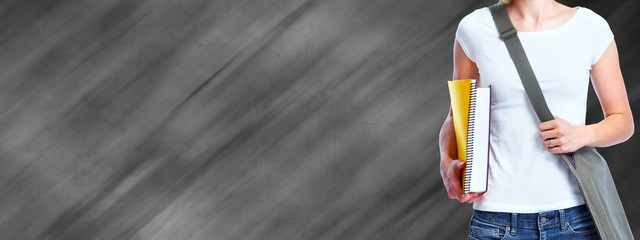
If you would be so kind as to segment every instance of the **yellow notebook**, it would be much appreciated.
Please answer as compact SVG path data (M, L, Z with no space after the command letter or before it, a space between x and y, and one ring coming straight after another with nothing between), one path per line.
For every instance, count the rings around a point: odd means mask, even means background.
M491 88L476 88L476 80L469 79L449 81L448 83L451 100L452 113L459 160L466 162L466 166L462 175L463 193L468 194L472 192L482 193L487 190L488 176L489 152L490 118L490 102Z

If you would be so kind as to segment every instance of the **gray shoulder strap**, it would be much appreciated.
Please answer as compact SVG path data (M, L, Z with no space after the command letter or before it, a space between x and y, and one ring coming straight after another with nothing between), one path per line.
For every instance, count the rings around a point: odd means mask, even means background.
M517 31L513 26L509 18L504 5L499 3L489 7L501 39L503 40L514 63L528 97L533 107L541 122L553 120L554 118L547 105L535 75L531 67L525 52L517 35Z

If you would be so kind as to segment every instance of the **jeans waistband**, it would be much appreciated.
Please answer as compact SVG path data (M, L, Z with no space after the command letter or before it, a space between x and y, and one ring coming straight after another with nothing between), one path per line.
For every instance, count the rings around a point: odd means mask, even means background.
M475 210L473 212L473 217L481 221L512 228L510 229L519 228L539 229L558 227L564 228L566 223L572 220L591 216L588 209L585 204L569 208L557 210L538 213L516 213L494 212Z

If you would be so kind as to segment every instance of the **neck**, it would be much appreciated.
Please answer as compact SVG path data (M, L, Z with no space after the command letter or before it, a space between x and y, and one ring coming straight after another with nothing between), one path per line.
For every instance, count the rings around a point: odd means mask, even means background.
M537 22L550 15L553 14L555 7L557 7L557 3L553 0L513 0L507 7L508 10L517 17L523 19L528 19L532 21Z

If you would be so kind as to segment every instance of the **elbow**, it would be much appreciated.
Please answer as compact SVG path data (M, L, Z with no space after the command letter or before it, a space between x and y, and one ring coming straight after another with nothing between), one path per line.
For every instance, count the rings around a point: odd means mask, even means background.
M629 127L627 139L631 138L633 135L635 131L635 125L633 115L631 111L629 109L629 119L628 123Z
M634 128L632 125L626 132L625 130L625 134L624 137L621 142L625 142L626 141L632 137L634 133Z
M628 132L627 137L625 140L625 141L632 137L635 131L635 128L633 118L631 118L630 124Z
M609 130L602 130L606 131L610 131L609 135L612 137L610 141L606 141L598 147L608 147L625 142L632 137L635 131L634 121L632 116L630 112L627 113L623 113L616 116L617 120L617 124L613 124Z
M631 114L629 114L624 133L624 138L622 141L622 142L626 141L632 137L635 131L635 126L633 118Z

